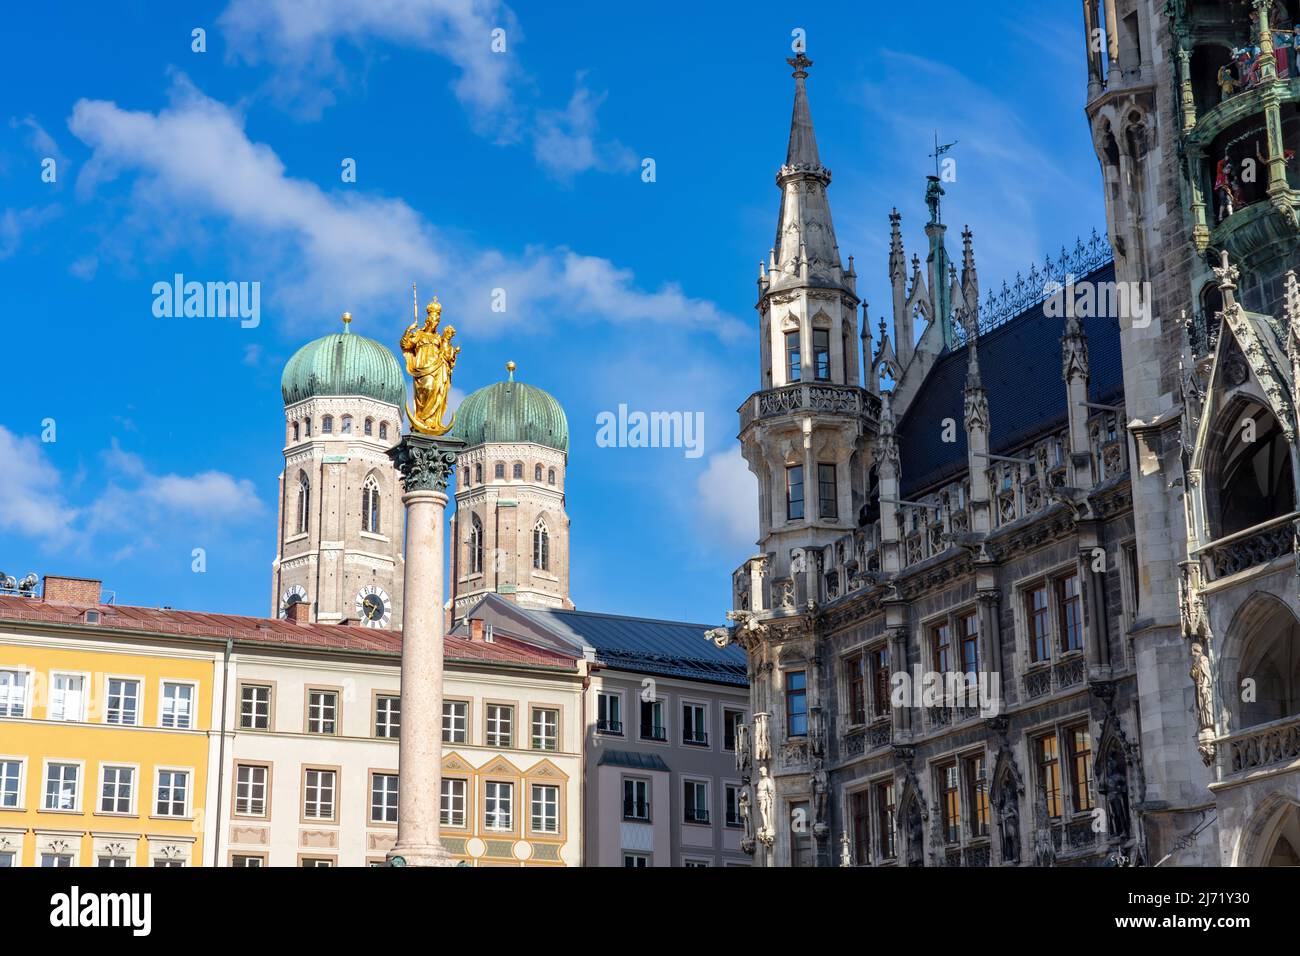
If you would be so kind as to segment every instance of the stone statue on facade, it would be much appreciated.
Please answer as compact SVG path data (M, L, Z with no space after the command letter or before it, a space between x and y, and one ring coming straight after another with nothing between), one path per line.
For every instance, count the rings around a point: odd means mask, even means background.
M1192 643L1191 652L1192 658L1190 674L1195 687L1195 694L1198 730L1212 729L1214 725L1212 695L1212 675L1208 658L1203 652L1201 643Z
M747 782L751 779L752 763L752 757L748 724L740 723L736 725L735 740L735 762L736 770L743 781Z
M748 854L753 854L755 842L755 834L751 790L750 786L746 785L741 787L738 797L738 811L743 829L743 834L741 842L741 849Z
M753 714L753 730L754 734L753 749L753 761L760 762L772 760L772 754L769 722L771 714L764 712Z
M1129 836L1129 802L1127 774L1123 759L1117 748L1112 748L1107 757L1105 775L1110 836L1123 840Z
M826 834L828 826L828 814L829 782L827 773L819 760L811 776L811 787L815 815L814 822L814 833L820 837Z
M840 867L850 867L854 866L851 843L847 830L841 834L840 849Z
M913 797L909 802L906 817L906 824L908 837L907 852L907 866L924 866L924 854L923 823L921 813L916 799Z
M1034 839L1035 865L1042 867L1054 866L1056 855L1051 826L1046 800L1046 795L1040 790L1039 798L1034 805Z
M775 785L765 764L759 766L759 778L756 788L760 824L758 834L758 839L767 846L771 846L775 836Z
M1002 859L1004 863L1019 863L1020 822L1018 798L1014 782L1008 779L1003 787L999 798L998 811Z

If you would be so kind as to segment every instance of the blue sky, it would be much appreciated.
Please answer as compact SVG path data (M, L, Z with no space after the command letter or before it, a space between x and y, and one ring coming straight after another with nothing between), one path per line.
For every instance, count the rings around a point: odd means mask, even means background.
M773 237L792 95L790 31L807 32L811 103L842 254L853 255L874 324L887 304L888 211L900 208L908 254L923 252L924 186L934 130L956 145L957 181L948 185L944 216L955 232L969 223L985 289L1104 223L1098 171L1083 113L1084 53L1077 5L1001 2L995 14L968 2L932 2L922 23L916 9L825 2L797 15L780 3L615 5L398 0L383 4L234 0L224 3L24 4L7 12L0 70L0 296L6 359L0 423L0 571L99 576L122 603L267 614L283 433L280 370L295 348L354 314L353 330L394 345L410 315L410 282L439 297L463 347L455 381L460 394L499 379L512 358L522 379L554 393L569 413L573 598L580 608L717 623L729 605L729 572L755 551L756 491L738 453L736 408L758 384L754 278ZM261 321L154 317L152 285L179 272L194 280L261 282ZM619 407L704 413L704 452L596 447L596 415ZM341 181L343 159L356 160L356 183ZM206 550L206 572L192 571L192 548ZM206 53L191 50L193 29L206 30ZM505 30L506 52L491 52L493 29ZM506 289L506 311L490 309L495 288ZM55 159L56 181L42 181L43 159ZM655 160L655 182L641 180L644 158Z

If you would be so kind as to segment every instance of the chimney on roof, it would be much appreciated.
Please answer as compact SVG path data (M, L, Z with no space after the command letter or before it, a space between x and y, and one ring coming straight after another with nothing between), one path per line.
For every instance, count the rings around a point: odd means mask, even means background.
M482 619L471 619L469 622L470 638L471 642L483 642L485 639L484 623Z
M99 605L102 588L102 580L46 575L44 579L43 600L48 603L79 604Z
M286 619L297 624L307 624L311 622L311 602L297 601L288 604L286 608Z

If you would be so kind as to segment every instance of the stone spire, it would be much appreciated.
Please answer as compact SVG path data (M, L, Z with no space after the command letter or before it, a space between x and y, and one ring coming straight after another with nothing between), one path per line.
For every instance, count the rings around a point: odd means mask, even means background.
M771 288L778 289L807 285L844 288L852 293L852 281L845 275L833 226L826 190L832 175L820 162L805 83L812 61L801 53L787 61L794 69L795 95L786 161L779 171L776 181L782 193L775 243L775 263L771 271Z
M972 517L971 530L975 532L988 532L991 528L991 491L987 477L990 425L990 417L987 393L982 383L978 352L978 323L976 314L963 308L957 310L966 335L968 351L968 369L963 396L964 426L967 437L968 471L970 476Z
M907 281L908 277L907 260L901 236L900 215L895 207L890 214L890 241L889 276L892 288L895 338L894 348L900 366L905 369L910 361L915 344L915 331L911 309L908 303Z
M971 310L977 310L979 306L979 284L973 251L972 233L968 226L962 232L963 246L963 261L961 273L961 285L967 308Z

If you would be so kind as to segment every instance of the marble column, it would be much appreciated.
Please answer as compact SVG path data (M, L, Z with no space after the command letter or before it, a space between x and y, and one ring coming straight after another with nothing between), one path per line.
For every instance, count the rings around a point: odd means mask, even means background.
M389 453L402 476L406 522L399 760L398 834L396 844L387 856L391 866L449 866L454 864L438 836L441 795L444 606L444 519L447 500L445 492L461 442L408 433Z

